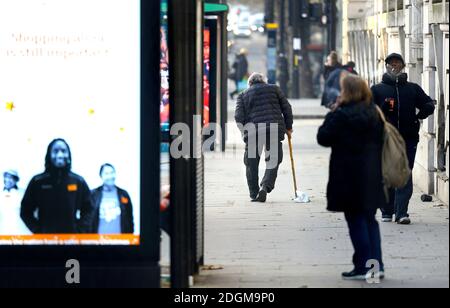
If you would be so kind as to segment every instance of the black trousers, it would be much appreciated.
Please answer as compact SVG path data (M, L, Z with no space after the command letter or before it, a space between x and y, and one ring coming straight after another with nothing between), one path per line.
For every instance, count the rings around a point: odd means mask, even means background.
M377 211L370 212L355 213L349 212L345 213L345 217L348 224L351 239L355 252L353 258L355 269L358 273L367 273L369 269L367 266L367 262L371 260L377 261L379 266L379 270L384 271L384 266L382 258L382 252L380 228L375 216Z
M271 138L269 133L267 134L265 140L257 137L256 140L256 144L246 141L246 147L244 161L246 168L246 175L251 198L256 197L260 190L260 188L265 190L269 193L273 191L278 174L279 167L283 160L283 152L282 143L278 136ZM266 170L262 181L259 184L259 165L263 151L265 152Z
M398 221L402 218L409 217L408 213L410 200L413 194L413 180L412 175L409 180L407 185L403 188L395 190L395 189L390 190L389 203L382 208L382 212L384 217L391 217L395 214L396 221ZM417 150L417 142L407 142L407 153L411 170L415 167L414 166Z

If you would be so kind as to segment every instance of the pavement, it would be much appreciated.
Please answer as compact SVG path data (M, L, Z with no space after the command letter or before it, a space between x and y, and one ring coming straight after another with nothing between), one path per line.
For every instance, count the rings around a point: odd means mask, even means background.
M420 198L421 193L417 188L412 199L410 212L413 224L409 226L402 226L392 223L381 223L387 279L380 284L368 284L364 282L350 282L341 280L340 273L352 268L351 262L353 251L343 214L326 212L326 191L330 150L316 145L316 134L322 120L314 119L295 120L293 142L300 189L308 193L312 200L311 204L297 204L292 201L293 189L288 152L285 147L285 159L280 169L277 187L265 204L250 203L247 190L243 162L244 146L239 137L239 132L231 126L227 154L208 153L205 158L206 203L205 216L205 264L213 270L204 270L195 279L195 288L261 288L290 287L294 288L335 287L347 288L386 287L449 287L449 208L437 200L431 203L421 203ZM307 102L293 103L303 107Z

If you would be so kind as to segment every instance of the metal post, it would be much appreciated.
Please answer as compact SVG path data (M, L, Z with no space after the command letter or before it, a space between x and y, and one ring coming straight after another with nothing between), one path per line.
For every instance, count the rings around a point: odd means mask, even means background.
M190 130L189 134L193 134L195 125L193 115L202 113L203 99L202 101L203 50L203 2L199 0L170 0L168 12L169 32L170 86L170 118L171 124L180 123L186 124ZM173 288L189 288L189 277L192 272L193 257L192 244L193 229L192 225L194 220L192 216L196 205L194 199L197 175L195 171L197 166L197 161L191 157L196 150L197 144L193 143L193 139L190 135L190 159L181 158L177 159L171 156L170 179L171 187L171 283Z
M336 0L328 0L329 19L328 24L328 53L334 50L336 50L336 46L337 24L337 11Z
M285 53L285 40L286 36L285 17L285 0L279 0L279 30L280 28L279 35L280 37L278 49L278 53Z
M291 3L290 12L293 31L293 55L292 64L293 62L291 97L295 99L300 99L300 59L301 55L300 53L301 49L300 26L300 3L296 0L292 0Z
M221 151L226 152L226 139L225 128L228 121L228 64L228 43L227 20L228 14L224 13L219 19L221 28L220 27L220 32L221 64L220 62L221 70L220 68L221 76L221 111L220 124L222 129L221 140Z

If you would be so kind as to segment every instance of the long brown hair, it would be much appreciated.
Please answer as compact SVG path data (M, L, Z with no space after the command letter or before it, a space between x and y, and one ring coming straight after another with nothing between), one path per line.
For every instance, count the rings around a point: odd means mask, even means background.
M342 78L340 82L341 88L341 100L343 104L350 103L350 102L370 104L372 100L372 94L370 89L366 81L360 77L356 75L352 74L347 74Z
M332 51L329 55L329 59L330 61L329 65L334 66L338 65L339 63L340 65L339 61L339 57L337 52L336 51Z

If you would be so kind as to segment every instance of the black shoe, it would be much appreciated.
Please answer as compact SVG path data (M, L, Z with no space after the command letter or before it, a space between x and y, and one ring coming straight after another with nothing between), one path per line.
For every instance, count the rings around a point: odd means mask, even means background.
M397 224L404 225L410 225L411 223L411 219L408 217L404 217L400 219L397 222Z
M345 280L356 280L365 281L367 277L367 272L359 272L354 270L350 272L346 272L342 273L342 278Z
M252 202L256 202L265 203L267 199L267 191L263 190L261 190L258 195L256 199Z
M255 202L256 198L257 200L258 194L250 194L250 198L252 202Z

